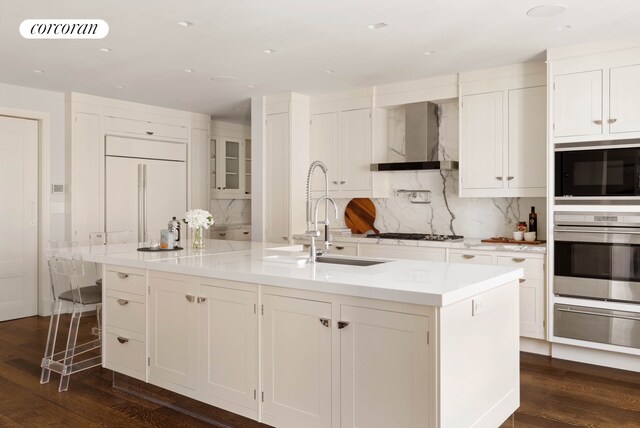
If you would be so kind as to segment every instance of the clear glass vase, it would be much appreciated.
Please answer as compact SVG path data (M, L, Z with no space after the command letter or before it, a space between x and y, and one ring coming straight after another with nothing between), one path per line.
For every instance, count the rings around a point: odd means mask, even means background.
M194 229L193 234L193 241L192 245L193 249L202 249L205 247L204 234L204 229L203 227L199 227Z

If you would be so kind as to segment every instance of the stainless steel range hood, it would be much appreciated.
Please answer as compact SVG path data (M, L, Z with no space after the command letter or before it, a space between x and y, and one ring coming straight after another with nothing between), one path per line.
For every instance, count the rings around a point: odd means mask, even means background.
M440 148L439 144L440 134L439 129L440 123L439 106L431 102L420 102L397 107L391 114L395 117L388 122L397 124L404 123L404 140L399 142L400 136L389 136L389 162L371 164L370 171L397 171L420 170L458 170L458 161L440 159ZM393 141L394 137L399 141Z

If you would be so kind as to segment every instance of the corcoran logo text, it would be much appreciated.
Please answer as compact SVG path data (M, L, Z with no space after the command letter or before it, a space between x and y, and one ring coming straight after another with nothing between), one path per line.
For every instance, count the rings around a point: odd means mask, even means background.
M107 36L109 32L109 26L104 20L96 19L27 19L20 24L19 31L23 38L30 39L101 39Z

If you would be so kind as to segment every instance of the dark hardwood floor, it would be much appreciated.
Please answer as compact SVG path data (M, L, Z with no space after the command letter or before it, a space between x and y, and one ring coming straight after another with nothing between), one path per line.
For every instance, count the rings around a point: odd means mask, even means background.
M105 369L95 368L71 376L69 392L57 393L59 376L53 373L50 384L39 385L40 364L47 334L48 318L33 317L0 323L0 427L202 427L211 425L161 405L147 401L112 387L112 373ZM521 406L513 418L504 423L503 427L640 427L640 374L559 360L523 353L521 357ZM210 410L209 417L217 422L215 426L232 427L263 428L267 426L215 408ZM183 402L184 398L167 393L163 398L176 404ZM85 337L90 326L86 323Z

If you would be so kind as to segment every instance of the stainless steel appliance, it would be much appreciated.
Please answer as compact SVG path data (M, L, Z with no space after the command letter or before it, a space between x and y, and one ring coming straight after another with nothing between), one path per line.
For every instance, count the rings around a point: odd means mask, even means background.
M457 235L447 235L431 234L409 233L380 233L378 234L370 234L366 236L369 238L387 239L406 240L415 240L438 241L459 241L463 239L463 236Z
M631 213L583 212L556 212L555 217L554 242L554 278L553 291L556 296L578 298L585 302L578 305L554 304L554 336L640 348L640 305L637 312L594 307L589 306L591 302L600 301L636 304L640 303L640 214Z
M606 204L621 205L636 204L640 202L640 140L629 140L621 147L613 148L609 146L571 147L556 148L555 159L555 198L557 204Z

